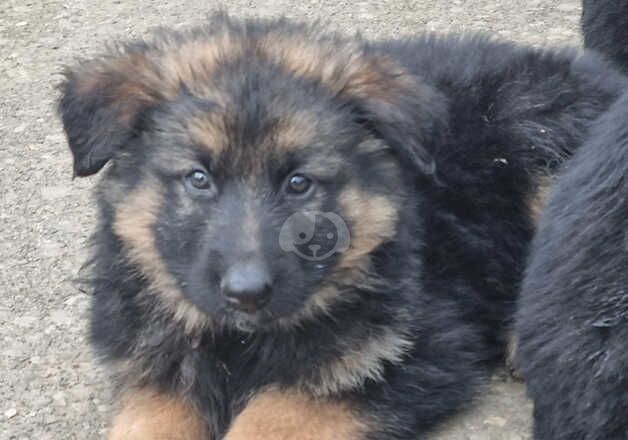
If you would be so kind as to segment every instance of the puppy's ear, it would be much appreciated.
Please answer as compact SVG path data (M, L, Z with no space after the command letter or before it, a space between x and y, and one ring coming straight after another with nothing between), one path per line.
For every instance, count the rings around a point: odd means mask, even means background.
M412 75L394 61L384 56L372 56L366 55L359 66L346 78L346 82L339 95L348 100L356 113L356 119L392 148L403 162L411 165L421 174L432 176L435 172L435 163L428 149L428 144L445 133L447 124L447 103L445 98L435 89L427 85L419 78Z
M399 156L403 163L414 166L414 170L426 175L433 175L435 170L434 161L426 147L437 136L442 136L447 125L447 103L445 97L418 77L410 73L397 61L383 54L373 51L360 42L346 40L333 34L313 37L309 40L299 43L287 38L276 38L274 52L280 59L285 68L294 74L314 80L333 92L340 101L351 108L357 120L386 142Z
M61 93L58 108L74 159L74 176L87 176L97 173L133 135L136 124L142 112L157 102L158 97L152 84L148 60L141 54L120 51L115 55L83 63L64 72L65 79L59 86Z

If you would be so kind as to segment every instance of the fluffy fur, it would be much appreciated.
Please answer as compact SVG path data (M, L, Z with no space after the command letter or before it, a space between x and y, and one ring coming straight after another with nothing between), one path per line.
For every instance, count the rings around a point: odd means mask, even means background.
M582 26L585 47L596 50L607 56L626 72L628 72L628 1L624 0L583 0Z
M516 322L516 331L519 341L519 365L527 381L530 395L534 401L534 433L537 440L599 440L628 438L628 379L628 352L625 341L628 336L628 177L628 94L596 122L585 145L567 164L565 172L557 182L543 214L540 231L534 242L521 296ZM583 25L586 46L599 50L624 67L628 66L628 2L592 1L584 0Z
M553 190L542 218L541 229L534 243L531 261L525 279L517 321L517 329L520 336L520 360L535 406L535 436L541 440L599 440L624 439L628 437L628 351L626 347L628 332L628 183L628 95L597 122L587 143L575 156Z
M534 433L537 440L599 440L628 438L628 377L628 351L625 346L628 335L628 187L626 180L628 173L628 96L624 96L596 122L585 145L568 163L564 175L558 180L543 214L540 231L534 242L521 296L516 325L519 342L519 365L528 383L529 394L534 401ZM586 45L603 53L625 68L628 64L628 1L585 1L582 22Z
M501 358L541 194L549 177L579 147L592 121L616 99L626 82L595 56L524 48L479 37L419 36L413 39L372 43L336 34L323 27L285 21L239 21L217 15L206 26L183 33L163 31L150 41L123 45L107 55L81 64L67 71L59 107L74 158L75 175L92 175L110 161L97 190L100 218L93 241L91 341L123 394L157 393L178 409L190 406L206 423L212 438L262 438L271 431L277 438L292 438L295 427L303 426L302 438L357 439L412 439L470 400L492 364ZM345 221L350 236L349 245L320 262L301 258L280 246L280 230L292 214L303 211L333 212ZM272 279L272 296L265 308L252 313L231 310L220 292L221 280L231 265L251 259L266 268ZM286 180L295 170L310 177L315 188L300 198L286 192ZM201 169L209 175L212 183L201 193L189 186L190 172ZM313 239L317 246L335 230L333 222L320 221ZM304 411L283 414L292 401ZM330 428L321 431L321 417L328 413Z

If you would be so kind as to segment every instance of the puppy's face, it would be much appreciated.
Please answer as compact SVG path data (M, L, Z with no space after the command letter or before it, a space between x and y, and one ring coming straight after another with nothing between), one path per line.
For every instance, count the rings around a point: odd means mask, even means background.
M101 188L102 200L112 213L111 228L123 245L125 256L150 283L150 295L156 295L191 325L213 322L250 331L294 322L325 310L342 297L342 286L357 280L370 270L372 253L395 237L400 208L407 197L398 139L386 139L387 127L373 119L374 107L396 112L394 82L382 87L379 69L389 65L358 58L362 70L349 71L339 58L321 59L321 43L308 48L318 67L295 67L295 46L301 53L305 48L288 44L277 29L260 33L255 40L231 24L213 37L186 43L180 41L170 50L124 54L68 74L61 110L75 159L75 172L80 175L92 174L113 158ZM219 57L208 52L218 44L228 44L239 56ZM277 43L281 48L270 46L260 52L260 39ZM340 90L337 83L343 69L347 70ZM411 152L404 158L417 160L421 153ZM172 53L185 54L185 58L173 60ZM337 70L330 78L324 69Z
M131 250L144 268L170 277L185 299L212 318L236 322L240 325L261 324L299 314L330 279L340 275L340 268L362 264L375 248L395 235L398 204L403 197L400 168L389 149L328 102L301 96L270 99L264 95L271 92L267 83L258 93L254 111L247 109L250 104L244 96L244 105L237 105L238 98L222 107L216 103L183 97L181 102L163 104L149 116L140 136L129 144L130 153L118 158L109 178L122 186L112 201L115 211L114 231ZM152 206L144 206L142 199L153 200ZM153 243L153 249L143 249L149 241Z

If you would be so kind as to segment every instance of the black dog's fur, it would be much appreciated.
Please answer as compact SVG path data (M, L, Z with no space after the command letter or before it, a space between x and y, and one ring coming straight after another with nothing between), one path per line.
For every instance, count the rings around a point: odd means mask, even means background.
M624 0L583 0L582 27L585 47L596 50L604 54L614 61L624 72L628 72L628 1Z
M267 388L302 393L319 402L343 403L360 423L359 434L340 434L329 438L413 439L460 405L468 403L492 363L501 358L528 247L534 230L535 203L549 176L580 145L592 121L613 103L627 82L595 56L524 48L479 37L421 36L410 40L369 43L332 34L328 30L284 21L240 22L219 16L206 27L186 34L165 32L153 42L129 45L103 59L84 63L66 74L60 107L78 175L91 175L112 160L99 186L100 223L94 237L92 341L123 391L149 388L163 394L179 396L192 403L216 439L228 435L235 417ZM286 159L309 162L306 152L338 171L318 193L318 208L343 215L351 232L350 256L359 245L368 251L337 273L344 257L337 255L320 265L286 256L277 246L280 224L307 202L283 199L275 183ZM276 291L265 315L243 316L227 309L215 286L233 249L240 250L241 218L246 217L244 189L251 175L257 176L257 161L265 164L254 184L256 221L263 233L254 244L274 271ZM164 59L176 50L179 65L207 55L209 49L176 49L190 42L246 42L244 58L225 52L211 70L204 62L202 75L181 73L175 83L166 82L173 63ZM283 119L301 111L307 111L315 128L310 148L289 154L264 140ZM233 110L218 126L229 144L220 151L221 159L190 141L190 119L220 113L225 105ZM199 155L211 171L220 196L190 198L181 184L180 162ZM312 50L301 61L309 67L281 68L291 49L278 50L276 60L255 51L265 37L302 49L304 45L334 49ZM334 285L329 303L302 316L304 306L329 279ZM365 203L339 203L348 188L367 196ZM338 87L333 84L355 65L367 66ZM335 66L330 78L311 67L312 63ZM268 424L278 416L269 407ZM355 209L370 221L362 225ZM302 431L299 438L319 438ZM182 291L177 297L163 286ZM389 218L396 219L388 237Z
M600 440L625 439L628 435L628 206L628 94L597 122L588 141L569 163L567 171L557 182L542 217L541 229L534 242L532 257L524 284L516 327L520 338L520 360L535 406L535 437L541 440Z
M596 122L585 145L567 164L565 172L556 183L543 214L540 231L534 242L517 313L516 326L520 349L518 360L534 403L534 433L537 440L618 440L628 438L628 346L628 148L628 95L626 95ZM582 23L586 46L600 51L626 69L628 65L628 1L584 0Z

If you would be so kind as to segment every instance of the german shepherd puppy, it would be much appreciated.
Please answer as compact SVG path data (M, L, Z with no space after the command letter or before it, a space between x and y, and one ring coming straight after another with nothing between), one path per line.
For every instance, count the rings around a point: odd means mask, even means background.
M580 145L592 120L611 105L627 82L595 56L522 48L481 38L421 36L410 40L372 43L339 35L321 26L285 21L241 21L217 14L206 25L184 33L161 31L150 41L121 45L106 55L67 69L59 109L73 155L75 176L93 175L110 162L97 188L100 218L93 241L91 339L116 384L119 408L110 434L112 439L413 439L470 399L492 364L501 357L541 194L560 163Z

